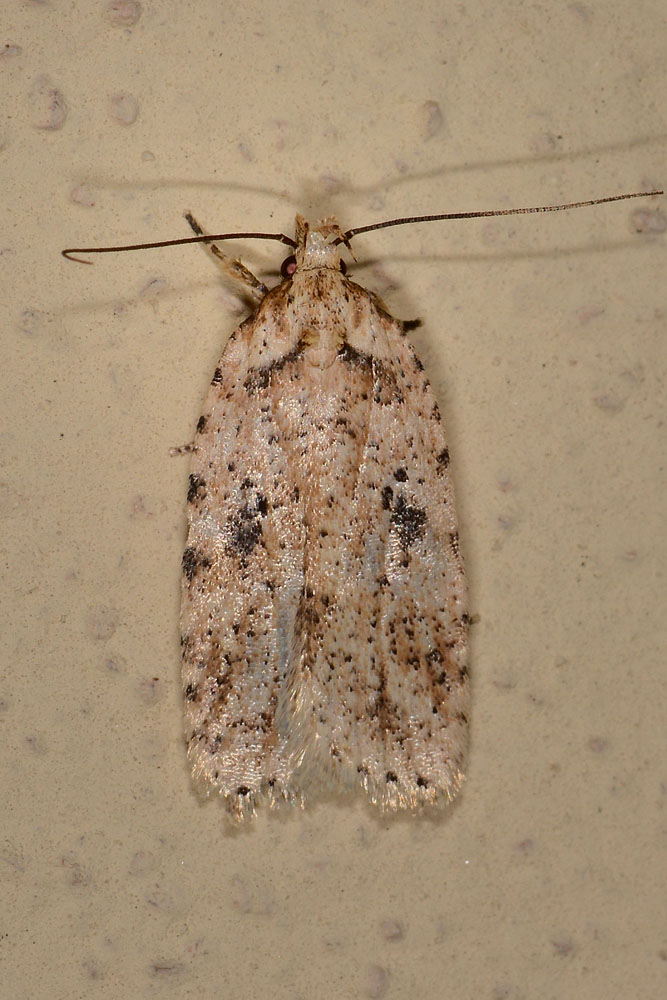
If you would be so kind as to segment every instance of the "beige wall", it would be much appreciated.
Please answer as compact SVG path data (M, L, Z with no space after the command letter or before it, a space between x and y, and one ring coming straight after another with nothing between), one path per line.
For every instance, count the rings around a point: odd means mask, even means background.
M359 2L146 2L135 24L130 3L4 1L0 162L5 220L1 232L3 550L2 823L3 983L11 998L255 997L282 1000L358 997L542 1000L659 997L665 974L664 499L659 501L665 362L664 200L624 203L573 213L387 230L359 238L354 278L379 291L395 315L425 320L413 338L437 392L447 427L474 613L472 749L467 782L456 806L440 820L378 820L359 801L327 802L290 815L261 815L252 828L229 834L217 801L201 805L191 787L182 749L178 635L178 597L188 463L168 450L190 440L215 363L245 307L196 247L100 257L88 268L60 258L64 246L148 241L189 235L181 213L189 208L207 228L292 231L294 212L336 214L346 227L407 214L508 207L599 196L665 184L665 23L661 2L542 4ZM282 254L276 245L250 243L233 248L264 280L275 281Z

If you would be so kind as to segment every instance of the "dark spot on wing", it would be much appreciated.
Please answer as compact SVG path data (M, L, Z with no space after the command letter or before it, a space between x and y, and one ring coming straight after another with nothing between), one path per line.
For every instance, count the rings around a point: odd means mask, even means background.
M257 508L245 502L237 512L228 519L226 529L227 549L232 552L244 558L250 555L262 536L261 516Z
M338 353L338 358L351 368L364 374L370 370L373 363L371 356L352 347L346 342Z
M441 470L445 469L448 467L450 460L450 456L449 451L446 446L437 457L436 461Z
M377 358L373 358L372 364L374 381L373 388L373 396L374 402L380 405L395 405L400 404L405 400L397 382L395 373L390 365Z
M184 550L182 561L182 565L183 571L188 580L192 581L199 567L209 568L211 564L207 557L202 557L193 547L189 547Z
M396 499L391 517L392 529L397 533L401 547L406 552L415 542L423 537L427 518L426 511L422 508L408 503L402 495Z
M306 344L300 342L291 352L265 366L249 369L244 382L244 389L248 395L252 395L259 391L265 390L270 384L273 376L282 371L282 369L298 360L304 351Z
M187 497L187 502L191 503L197 500L206 498L206 482L200 477L192 473L189 478L189 485Z

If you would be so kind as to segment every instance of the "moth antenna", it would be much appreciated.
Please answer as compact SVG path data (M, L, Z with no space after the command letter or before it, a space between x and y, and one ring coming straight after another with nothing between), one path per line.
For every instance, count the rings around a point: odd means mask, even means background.
M651 197L664 194L663 190L654 190L647 192L636 192L564 204L494 210L450 213L400 218L351 229L344 233L335 243L348 243L351 239L360 234L386 228L416 223L453 220L457 220L561 211L598 205L606 203L637 198Z
M244 233L233 233L206 235L130 245L126 245L103 247L69 248L60 252L66 258L80 263L89 264L93 263L74 256L72 254L87 253L109 253L158 248L197 243L208 243L216 241L244 239L253 239L274 240L296 249L296 242L291 238L282 233L275 234L246 232Z

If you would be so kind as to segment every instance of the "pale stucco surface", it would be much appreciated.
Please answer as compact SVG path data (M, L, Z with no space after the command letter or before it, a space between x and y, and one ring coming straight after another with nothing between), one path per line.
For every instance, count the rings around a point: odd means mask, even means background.
M240 302L197 247L102 257L86 268L60 258L63 246L146 241L187 235L185 208L211 229L291 230L294 212L337 214L345 227L407 214L559 202L665 185L665 22L663 2L543 4L358 2L276 3L161 0L126 3L4 1L2 11L0 163L4 221L1 232L3 655L0 993L14 999L87 997L450 998L454 1000L658 998L667 994L664 538L665 200L630 202L575 213L389 230L358 239L354 277L381 293L395 315L425 320L413 338L435 386L448 430L474 614L472 750L467 784L455 808L438 821L378 819L359 802L325 803L291 815L261 815L252 828L229 834L217 801L202 805L192 792L181 739L178 607L187 459L169 457L169 448L188 442L224 341L242 314ZM248 244L234 248L263 278L273 280L282 255L277 244Z

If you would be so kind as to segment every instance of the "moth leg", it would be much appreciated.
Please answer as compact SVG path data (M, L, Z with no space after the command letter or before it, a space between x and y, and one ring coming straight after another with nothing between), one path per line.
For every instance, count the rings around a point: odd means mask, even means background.
M261 282L239 261L227 255L214 243L202 244L208 252L214 257L224 273L233 280L242 284L249 295L255 302L259 303L267 293L267 287ZM207 235L202 229L191 213L187 212L185 217L195 234L199 236Z
M174 446L169 449L169 453L170 457L176 457L194 452L196 449L194 442L187 442L189 443L179 446Z

